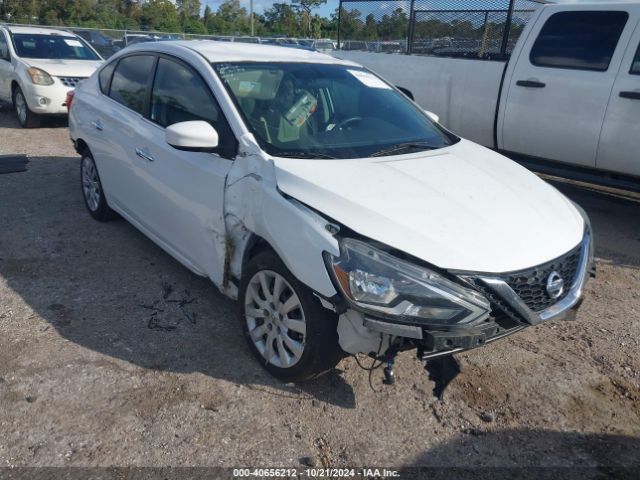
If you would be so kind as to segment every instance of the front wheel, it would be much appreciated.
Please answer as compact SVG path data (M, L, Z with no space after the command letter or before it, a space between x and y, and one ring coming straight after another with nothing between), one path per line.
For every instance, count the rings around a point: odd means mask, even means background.
M260 253L250 260L244 272L240 287L240 301L243 329L251 350L266 370L279 379L286 381L302 381L314 378L332 369L339 362L343 355L338 343L337 324L337 315L323 307L308 287L299 282L286 267L274 251L267 250Z
M29 108L23 93L20 87L16 87L13 98L13 102L16 115L20 124L24 128L36 128L40 126L40 116L32 112Z

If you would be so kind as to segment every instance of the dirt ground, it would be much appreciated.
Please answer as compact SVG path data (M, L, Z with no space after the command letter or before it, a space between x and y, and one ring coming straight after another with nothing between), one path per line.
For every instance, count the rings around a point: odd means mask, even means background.
M464 371L446 391L444 401L435 399L422 365L412 353L401 354L396 365L397 384L390 387L382 385L382 370L373 373L374 392L352 357L343 361L337 370L309 385L283 384L273 379L254 361L243 339L234 303L223 297L210 282L189 272L123 220L103 224L93 221L83 207L79 182L79 161L70 144L65 122L50 122L39 130L22 130L7 109L0 111L0 153L24 153L30 156L28 172L0 175L0 466L367 466L640 466L640 196L610 194L565 183L555 184L590 213L595 233L598 275L589 284L576 322L549 322L458 357Z

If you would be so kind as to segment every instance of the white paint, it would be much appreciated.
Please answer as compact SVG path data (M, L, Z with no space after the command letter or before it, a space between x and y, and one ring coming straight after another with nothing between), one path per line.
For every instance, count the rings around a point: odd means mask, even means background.
M640 154L639 150L640 138L640 100L620 97L620 92L640 92L640 74L631 74L629 66L633 64L637 49L640 43L640 23L638 23L626 53L621 63L617 78L612 88L598 147L596 162L598 168L640 176Z
M168 144L175 147L186 148L214 148L218 146L219 139L218 134L214 128L208 122L202 121L187 121L174 124L166 128L165 135L165 139Z
M281 190L365 236L401 250L443 268L498 273L522 269L554 259L577 245L581 241L584 228L582 218L573 205L555 189L524 168L496 153L466 140L452 146L428 152L382 158L330 161L275 158L278 185Z

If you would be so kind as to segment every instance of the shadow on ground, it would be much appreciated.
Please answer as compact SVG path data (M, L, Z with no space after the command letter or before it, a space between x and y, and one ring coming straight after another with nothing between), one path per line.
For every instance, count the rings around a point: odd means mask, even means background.
M0 102L0 114L7 114L5 115L0 115L0 128L22 129L13 110L13 106L10 104ZM41 128L64 128L68 127L68 120L66 116L41 116Z
M617 265L640 268L640 194L617 191L613 192L593 187L577 185L569 181L552 181L551 183L569 198L583 207L588 214L591 220L595 237L596 256Z
M192 274L123 219L105 223L96 222L86 212L80 191L78 158L66 157L32 158L29 172L0 176L0 224L4 226L0 239L0 276L23 301L63 337L78 345L150 370L184 373L198 372L208 376L224 379L271 395L320 400L344 408L355 408L355 397L351 386L344 381L340 371L336 370L312 382L296 385L279 382L261 369L249 350L243 337L235 303L220 294L210 281ZM12 359L4 357L0 351L0 359L10 369Z
M640 467L640 439L628 436L518 429L510 430L482 431L472 429L452 440L439 445L417 458L410 467L425 468L420 473L430 472L429 479L452 478L452 473L458 478L508 478L545 479L574 478L578 480L612 478L636 478Z

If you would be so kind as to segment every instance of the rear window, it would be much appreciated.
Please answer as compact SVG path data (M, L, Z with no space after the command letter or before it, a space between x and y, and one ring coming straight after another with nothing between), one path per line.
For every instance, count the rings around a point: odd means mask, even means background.
M136 55L123 58L119 61L112 78L110 90L110 97L125 106L139 113L144 113L145 104L147 93L148 78L152 74L152 70L154 62L154 57L147 55Z
M556 13L547 20L533 46L530 56L531 63L536 66L560 68L601 71L607 70L621 34L628 18L627 12L619 11L573 11Z

